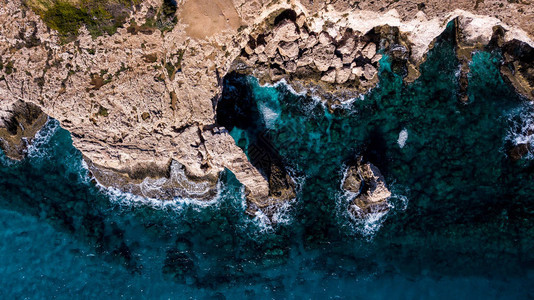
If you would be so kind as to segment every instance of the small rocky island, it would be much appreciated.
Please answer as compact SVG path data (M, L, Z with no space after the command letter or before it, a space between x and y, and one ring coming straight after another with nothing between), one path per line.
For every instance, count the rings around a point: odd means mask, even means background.
M384 178L376 166L368 162L363 163L363 157L359 157L356 164L349 166L345 172L342 185L343 190L351 194L353 199L349 209L351 214L360 218L364 218L369 214L385 212L389 209L387 201L391 196L391 192L387 188Z

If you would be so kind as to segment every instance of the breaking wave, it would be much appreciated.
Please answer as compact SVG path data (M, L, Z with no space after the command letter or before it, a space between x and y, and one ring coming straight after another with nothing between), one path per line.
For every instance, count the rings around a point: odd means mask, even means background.
M403 192L398 189L394 183L389 185L389 189L393 193L387 201L389 210L381 212L377 212L366 214L364 218L357 217L350 213L349 207L359 211L360 208L351 203L360 194L349 191L345 191L342 186L348 174L349 166L343 165L341 169L342 171L342 179L339 188L339 192L335 195L336 207L336 214L340 227L347 229L350 234L357 234L362 236L368 240L372 240L388 216L400 212L405 211L408 205L408 198L402 194Z
M509 126L508 132L505 138L505 142L509 142L515 146L522 145L528 145L528 154L524 158L530 159L534 159L534 155L532 151L534 144L534 105L530 102L526 102L526 103L513 110L508 114L507 119Z
M61 127L58 121L49 117L47 121L41 130L39 130L35 137L30 145L27 150L27 155L30 159L50 157L50 144L49 146L51 140Z

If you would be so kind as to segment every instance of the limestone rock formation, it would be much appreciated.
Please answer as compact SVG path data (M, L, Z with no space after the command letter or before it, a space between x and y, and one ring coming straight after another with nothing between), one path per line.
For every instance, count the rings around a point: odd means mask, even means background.
M366 91L377 83L378 63L380 54L376 52L378 40L374 33L364 34L354 32L349 28L342 28L343 32L337 40L326 31L315 32L310 29L304 18L299 18L301 25L290 19L281 20L279 24L274 24L272 29L267 28L264 33L251 38L242 54L241 58L236 61L233 68L242 72L247 72L239 62L243 62L248 68L248 72L259 78L263 82L273 82L284 78L299 90L321 88L318 92L323 98L334 97L340 99L354 97ZM366 72L352 72L352 68L360 68Z
M163 201L177 198L184 199L207 200L213 199L217 195L218 179L216 176L207 176L203 178L196 178L187 174L187 170L179 163L173 160L168 168L158 170L158 167L139 169L131 173L123 173L110 170L97 166L89 160L87 160L88 168L92 175L99 183L103 183L108 187L112 187L132 194ZM151 174L146 174L147 170L154 172Z
M534 48L525 42L515 40L507 42L503 42L502 37L502 30L500 29L495 32L494 38L498 47L501 48L504 54L504 60L500 69L505 78L513 85L518 92L534 101Z
M268 176L269 180L269 196L265 198L259 198L249 197L249 204L247 208L247 213L254 216L259 210L270 219L275 215L278 209L286 203L295 199L296 197L296 184L294 180L280 164L279 162L271 162L270 168Z
M372 213L384 212L389 210L387 200L391 197L391 193L387 187L384 178L376 166L368 162L363 163L361 156L356 164L348 167L342 183L342 189L354 195L353 199L349 208L349 212L356 217L363 218Z
M6 155L12 159L18 160L22 159L25 155L27 148L38 131L43 127L47 120L47 116L43 114L40 108L34 104L24 102L19 100L12 103L0 103L0 146L4 151Z
M524 157L526 155L531 151L531 147L529 143L521 143L517 145L514 145L508 149L507 154L509 158L513 161L517 161Z
M397 19L398 15L394 12L385 16L354 14L341 15L324 12L320 18L309 18L304 12L300 15L283 12L278 19L279 24L268 19L258 25L256 31L251 32L247 47L251 51L242 51L240 56L234 63L232 69L244 73L254 75L263 83L271 83L284 79L291 84L297 92L309 92L324 99L331 105L366 92L377 84L379 64L383 54L387 54L392 62L393 71L405 77L406 82L414 81L419 75L418 67L425 59L425 55L432 46L436 37L444 30L444 25L453 21L457 30L457 53L462 65L460 77L460 95L465 100L466 95L468 66L472 51L502 49L506 54L501 72L525 97L534 99L532 72L532 48L534 44L528 34L516 28L510 28L495 18L484 16L478 16L468 12L457 10L451 13L442 15L441 25L432 20L428 20L423 12L417 13L409 23L404 23ZM291 32L291 45L277 37L281 28ZM351 70L352 74L346 72L347 68Z

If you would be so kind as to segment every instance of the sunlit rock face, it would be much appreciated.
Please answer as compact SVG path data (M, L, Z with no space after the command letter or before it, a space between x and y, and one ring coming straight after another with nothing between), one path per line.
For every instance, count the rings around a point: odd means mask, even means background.
M158 168L154 166L142 168L137 172L123 173L111 170L105 170L104 168L95 166L90 162L87 163L89 169L96 180L108 187L112 187L122 191L148 198L157 199L163 201L170 201L177 198L186 199L193 199L205 201L213 200L217 194L218 177L214 176L212 177L196 178L190 175L186 174L184 167L176 161L172 161L169 167L161 170L157 174ZM145 174L146 170L151 170L155 173Z
M361 156L357 161L356 165L349 166L345 171L344 177L342 183L342 189L352 194L353 199L349 209L350 213L359 218L364 218L369 214L386 212L389 210L387 200L391 197L391 193L387 187L383 176L380 172L377 167L370 163L363 163Z
M349 27L335 28L334 24L326 25L325 30L316 32L306 21L306 16L302 14L297 16L295 11L288 10L283 12L277 17L264 23L262 29L256 30L243 50L241 55L234 63L233 69L243 73L251 74L258 78L262 83L273 83L283 79L299 92L307 89L314 90L314 95L319 96L330 102L337 102L352 98L367 91L377 83L378 63L382 56L377 49L384 53L389 53L394 47L399 54L399 59L406 59L409 53L405 42L401 41L398 29L386 27L378 27L366 33L355 31Z
M0 147L9 158L17 160L21 160L25 157L28 147L38 131L44 126L48 118L41 110L40 108L32 103L26 103L22 101L16 101L12 103L0 103Z

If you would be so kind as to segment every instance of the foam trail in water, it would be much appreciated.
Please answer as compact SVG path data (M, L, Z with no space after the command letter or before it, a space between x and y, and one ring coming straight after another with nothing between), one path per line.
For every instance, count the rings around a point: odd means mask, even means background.
M259 108L265 122L265 124L268 129L275 129L276 120L277 120L280 114L278 113L267 105L267 104L263 103L259 103Z
M399 136L397 142L400 148L402 149L405 145L408 138L408 132L406 128L404 128L399 134Z
M314 88L307 89L303 89L301 92L297 92L284 78L278 81L273 84L266 83L261 85L256 78L252 79L261 87L267 87L278 88L282 87L292 94L296 96L307 96L313 100L312 102L308 104L303 107L304 111L311 112L316 106L320 104L324 110L326 108L325 102L319 97L314 94Z
M50 155L49 147L46 147L50 142L53 136L56 134L60 127L59 123L56 119L49 118L45 124L42 129L38 131L27 150L27 156L30 158L40 158L49 157Z
M225 186L219 181L217 188L217 193L211 200L202 200L190 198L179 198L177 197L172 200L164 200L137 195L117 189L113 187L107 187L94 180L101 193L109 197L110 202L126 208L147 206L152 208L161 210L166 209L170 209L174 211L180 211L187 207L192 207L197 210L203 208L217 205ZM85 163L82 164L86 167ZM92 180L96 178L91 178Z

